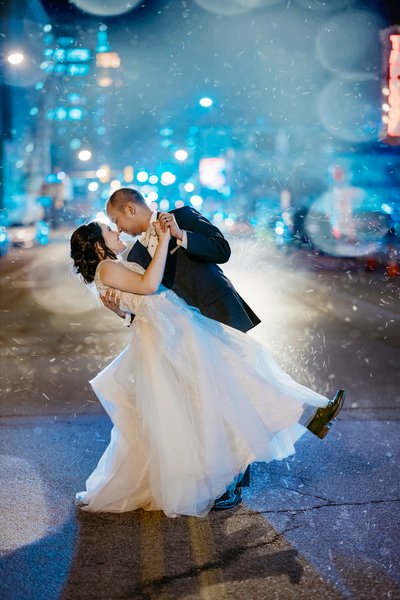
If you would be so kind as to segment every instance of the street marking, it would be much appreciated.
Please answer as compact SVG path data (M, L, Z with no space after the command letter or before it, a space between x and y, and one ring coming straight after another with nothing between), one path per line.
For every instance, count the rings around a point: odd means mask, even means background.
M162 520L165 518L161 511L146 511L143 517L140 521L140 542L141 580L143 587L151 587L153 581L162 579L166 572L164 557ZM157 589L157 600L168 600L166 593Z
M192 517L188 519L194 559L196 564L201 568L208 562L213 562L216 558L216 549L213 537L213 531L208 521ZM199 575L200 583L200 598L203 600L229 600L229 595L226 589L223 576L223 571L219 568L211 568L213 569L202 570Z

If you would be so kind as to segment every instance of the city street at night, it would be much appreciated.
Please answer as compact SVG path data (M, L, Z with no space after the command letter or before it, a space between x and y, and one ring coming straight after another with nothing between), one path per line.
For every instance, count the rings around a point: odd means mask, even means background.
M242 598L313 598L322 594L327 598L397 598L400 592L397 555L399 540L399 383L398 360L400 332L398 283L388 283L383 274L350 269L340 277L320 268L324 258L309 256L301 268L296 255L278 252L273 246L232 238L233 256L226 271L245 298L250 298L263 322L249 334L264 342L285 369L299 381L331 397L338 386L348 390L347 402L329 435L323 441L308 433L299 443L296 455L282 462L252 465L252 486L243 493L243 504L229 512L212 512L205 519L187 518L169 519L160 513L88 514L74 506L74 493L80 490L108 442L111 424L89 386L87 381L126 345L127 333L117 317L106 311L72 275L67 243L68 231L57 232L55 241L45 248L15 249L1 262L2 376L1 414L3 535L2 598Z
M400 0L0 0L0 600L400 600Z

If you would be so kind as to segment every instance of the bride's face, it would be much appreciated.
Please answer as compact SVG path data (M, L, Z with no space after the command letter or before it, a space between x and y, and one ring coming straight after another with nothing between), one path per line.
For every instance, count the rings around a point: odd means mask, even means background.
M106 246L116 254L118 255L120 253L126 248L126 244L120 240L118 232L114 230L109 226L105 224L101 223L100 225L102 230L102 233Z

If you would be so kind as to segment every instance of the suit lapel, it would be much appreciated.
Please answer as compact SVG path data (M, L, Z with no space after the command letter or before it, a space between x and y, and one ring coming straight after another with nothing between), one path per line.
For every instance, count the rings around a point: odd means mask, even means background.
M170 252L176 247L176 239L172 238L169 243L169 246L166 264L163 280L163 284L171 288L173 285L175 278L177 255L181 250L179 247L171 256ZM128 254L127 259L130 262L134 262L147 269L152 259L146 247L137 240Z
M137 263L145 269L147 269L151 261L151 257L146 248L137 240L131 249L127 257L127 261Z

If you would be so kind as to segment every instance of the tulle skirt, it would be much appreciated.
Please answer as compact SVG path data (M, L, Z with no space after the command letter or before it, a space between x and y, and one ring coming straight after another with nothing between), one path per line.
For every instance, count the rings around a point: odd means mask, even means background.
M294 453L294 443L307 431L304 424L317 408L327 406L327 398L297 383L278 366L265 347L247 335L203 316L169 290L150 297L144 297L135 318L128 347L90 382L94 391L113 422L110 442L94 471L86 481L86 491L76 494L83 510L114 512L130 511L140 507L149 510L162 510L168 516L188 515L203 516L210 510L215 499L253 462L283 459Z

